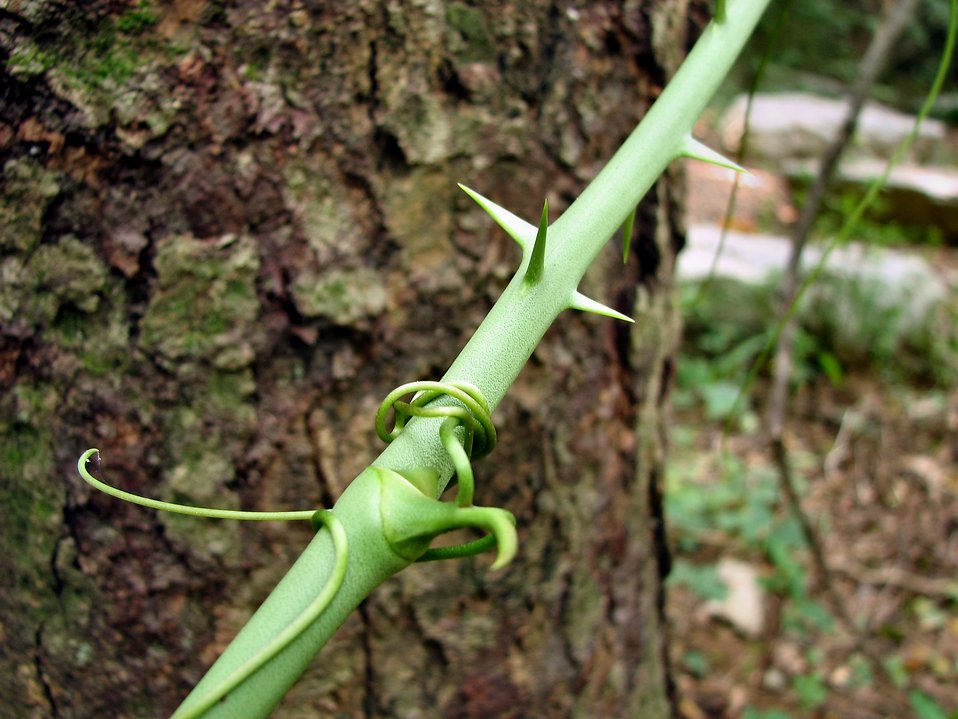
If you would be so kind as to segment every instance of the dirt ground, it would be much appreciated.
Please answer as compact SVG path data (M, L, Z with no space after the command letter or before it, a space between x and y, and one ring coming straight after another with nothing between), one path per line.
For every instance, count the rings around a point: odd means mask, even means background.
M684 586L672 586L668 600L673 664L677 672L683 718L739 717L746 707L780 710L790 717L833 717L860 718L928 716L915 713L908 696L917 690L951 713L958 707L958 616L956 612L958 552L958 396L890 389L873 380L860 380L840 391L827 386L806 389L795 401L788 446L805 489L801 502L824 546L830 576L826 580L816 575L807 550L791 552L807 580L806 594L831 616L830 626L809 628L789 616L797 599L782 587L762 588L762 630L751 636L706 611L707 602ZM709 492L723 479L723 451L744 461L749 473L774 472L761 432L733 433L723 438L723 430L693 411L677 415L676 425L694 428L694 442L673 448L673 466L691 468L684 491ZM702 533L693 550L684 552L676 535L676 556L702 565L732 556L749 564L763 581L775 578L776 569L765 550L735 533L718 528ZM705 672L689 661L689 656L705 658ZM841 606L830 601L827 584L833 585ZM852 626L844 626L840 614L846 614ZM787 514L780 502L776 513Z
M867 719L906 717L934 719L958 716L958 388L909 387L851 373L837 389L822 377L805 385L791 401L787 446L806 514L824 551L827 574L822 577L801 537L783 542L789 517L761 423L764 389L759 382L751 396L756 414L729 432L695 406L675 410L668 494L673 507L670 525L675 561L705 569L734 558L755 574L750 589L758 599L759 628L748 628L724 618L695 583L672 583L667 601L673 664L682 717L686 719L720 718L781 719L788 717ZM743 188L732 226L747 231L769 221L786 224L795 217L783 185L770 176ZM708 166L690 164L690 222L719 221L727 201L727 172ZM696 525L698 509L716 496L710 523ZM740 480L743 494L730 500L727 485ZM937 251L953 267L958 254L954 249Z

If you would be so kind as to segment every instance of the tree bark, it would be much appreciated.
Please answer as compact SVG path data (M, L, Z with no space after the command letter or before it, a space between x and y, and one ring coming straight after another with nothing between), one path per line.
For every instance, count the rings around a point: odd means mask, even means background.
M690 22L688 0L611 2L272 2L0 0L0 161L4 167L0 214L0 484L2 556L0 694L10 717L163 717L170 713L308 542L308 526L207 521L159 514L93 493L75 475L76 458L90 445L102 449L102 478L139 494L211 506L282 510L327 506L379 451L372 420L379 399L403 381L441 376L519 262L511 242L455 187L458 180L533 221L546 197L557 216L630 131L682 57ZM519 517L520 557L508 570L490 575L488 558L415 566L380 588L346 624L276 714L285 717L521 717L670 716L671 708L662 611L662 578L669 565L662 524L663 413L677 338L671 267L681 240L679 183L669 176L641 206L631 260L624 269L612 248L588 278L585 292L639 318L633 329L591 316L561 316L496 414L501 438L496 454L477 465L477 503L508 507Z

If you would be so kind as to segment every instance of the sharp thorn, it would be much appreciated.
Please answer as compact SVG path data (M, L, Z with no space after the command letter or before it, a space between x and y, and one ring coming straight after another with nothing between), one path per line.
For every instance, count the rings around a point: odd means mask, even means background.
M542 278L544 268L548 226L548 202L545 200L534 242L528 266L523 280L526 285L536 285Z
M483 209L503 229L517 242L524 254L533 246L537 232L536 227L522 219L459 182L459 187Z
M751 174L749 171L723 155L691 137L687 137L684 143L682 150L681 155L690 158L699 160L745 174Z
M629 323L633 323L636 321L626 315L596 301L575 290L569 308L587 312L621 320Z

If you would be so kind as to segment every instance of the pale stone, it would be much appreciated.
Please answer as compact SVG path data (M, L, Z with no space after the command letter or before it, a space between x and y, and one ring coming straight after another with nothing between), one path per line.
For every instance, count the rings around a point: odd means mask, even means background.
M757 94L754 98L749 121L748 162L774 165L785 159L819 157L836 136L847 112L847 100L827 98L808 93ZM881 158L890 156L901 141L913 130L914 117L873 102L867 102L860 116L854 142L855 149L868 155ZM741 94L730 106L723 117L721 130L723 142L729 151L737 150L743 134L747 97ZM926 153L945 138L945 125L938 120L925 120L920 129L912 151L919 155Z
M759 636L764 625L765 593L760 584L758 571L750 564L735 559L725 558L718 563L717 570L719 577L725 584L728 590L724 599L710 601L705 604L703 610L709 617L722 619L746 636Z

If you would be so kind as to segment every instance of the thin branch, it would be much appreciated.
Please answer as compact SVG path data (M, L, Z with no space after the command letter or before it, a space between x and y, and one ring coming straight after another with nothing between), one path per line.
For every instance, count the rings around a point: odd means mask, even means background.
M899 567L887 566L872 568L864 567L849 559L840 559L832 563L834 570L861 584L895 587L919 595L944 599L953 599L958 593L958 581L951 578L928 577L910 572Z
M885 67L905 26L916 10L919 0L901 0L891 6L875 33L859 68L858 75L849 93L847 111L841 128L822 158L818 174L809 189L807 198L792 235L791 252L781 286L782 316L792 312L781 331L775 356L774 378L769 403L768 422L771 438L780 438L783 432L787 401L787 391L792 372L793 348L796 325L795 314L792 309L798 295L801 258L838 162L854 133L862 110L872 86Z
M837 588L834 576L828 565L822 541L811 520L803 508L790 465L784 434L789 385L792 373L794 341L797 325L796 306L801 288L800 267L803 252L840 158L855 132L861 112L871 88L891 57L897 39L917 8L918 0L901 0L889 6L864 56L849 94L847 111L840 130L822 157L819 171L809 190L807 198L791 238L791 252L782 282L780 315L783 319L776 347L773 380L768 403L769 448L778 473L782 493L791 512L797 519L808 545L812 561L822 587L837 617L878 672L889 678L879 655L873 652L864 634L855 624Z
M824 155L819 173L814 182L792 237L791 253L782 284L782 315L785 319L777 345L774 377L768 405L768 426L771 454L778 471L782 492L791 511L798 520L807 541L816 571L833 608L845 626L851 631L856 631L845 604L836 590L817 531L802 507L790 466L784 436L789 381L792 373L793 343L796 324L794 309L800 282L799 276L801 257L831 178L841 155L854 134L858 119L871 87L890 58L895 42L917 6L919 0L901 0L892 6L874 35L860 67L858 76L850 92L848 109L840 131Z

